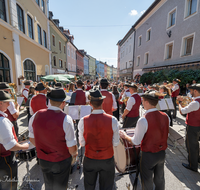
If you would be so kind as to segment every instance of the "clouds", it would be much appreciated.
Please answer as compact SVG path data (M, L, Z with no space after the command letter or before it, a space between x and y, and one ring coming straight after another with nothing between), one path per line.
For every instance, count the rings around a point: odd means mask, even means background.
M135 16L137 15L141 16L146 10L144 10L139 13L137 12L139 11L132 9L134 10L130 10L132 11L128 14L131 16Z

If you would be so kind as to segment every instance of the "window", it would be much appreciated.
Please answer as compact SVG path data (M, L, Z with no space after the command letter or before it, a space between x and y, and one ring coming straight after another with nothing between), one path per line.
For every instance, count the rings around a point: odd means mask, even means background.
M0 0L0 18L4 20L5 21L7 21L6 16L6 11L5 4L5 0Z
M56 36L52 35L53 46L55 46L55 37Z
M47 65L45 65L45 75L49 75L49 66Z
M187 17L193 14L197 11L197 0L186 0L186 12L185 17Z
M43 12L45 13L45 4L44 0L41 0L41 4L42 8L41 6Z
M72 64L68 63L68 70L71 71L71 65Z
M137 66L139 66L140 62L140 56L138 56L137 59Z
M28 15L27 14L28 26L28 33L30 38L34 39L33 32L33 23L32 18Z
M151 29L147 30L146 42L147 41L149 41L151 37Z
M59 59L59 65L61 69L63 67L63 63L62 60Z
M184 39L184 55L191 55L192 51L193 40L193 36L191 36L189 37Z
M17 4L17 10L18 24L18 29L24 33L25 33L24 26L24 20L23 11L21 7Z
M145 53L144 64L148 64L149 60L149 53Z
M40 0L36 0L36 2L38 5L39 7L40 5Z
M175 24L176 10L175 10L169 14L169 19L168 24L169 22L168 27L174 26L172 25L176 25Z
M168 44L166 46L165 55L165 59L171 59L172 57L173 47L173 43Z
M47 42L46 37L46 33L43 29L43 33L44 43L44 47L48 48L47 47Z
M54 56L53 59L53 65L56 66L56 56Z
M10 83L11 82L10 77L10 72L9 61L1 52L0 55L0 82L6 82Z
M65 68L67 68L67 63L65 61Z
M42 39L41 32L41 28L38 24L37 26L38 34L38 44L39 42L42 46Z
M25 76L26 80L29 80L36 81L36 71L34 63L30 60L26 60L24 63L24 78Z
M64 52L66 55L66 49L64 45Z
M142 36L139 36L138 41L138 46L141 46Z
M59 49L61 52L61 42L59 42Z

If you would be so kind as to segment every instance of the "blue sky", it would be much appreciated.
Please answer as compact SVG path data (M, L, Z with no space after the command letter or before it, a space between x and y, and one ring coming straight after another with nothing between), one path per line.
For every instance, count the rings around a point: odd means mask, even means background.
M71 34L73 34L75 39L74 43L78 49L84 49L90 55L101 61L106 61L108 65L113 65L117 68L117 42L124 37L133 24L137 21L144 11L152 4L154 0L50 0L49 10L54 12L54 19L60 19L60 26L62 26L66 29L69 29Z

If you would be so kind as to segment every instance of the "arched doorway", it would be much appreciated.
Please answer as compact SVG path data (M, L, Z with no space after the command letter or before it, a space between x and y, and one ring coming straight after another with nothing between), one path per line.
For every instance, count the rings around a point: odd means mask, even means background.
M31 60L27 59L28 60L25 60L23 65L24 67L24 76L26 80L29 80L36 81L36 70L35 65Z
M11 82L10 75L10 68L9 61L1 52L0 55L0 82L6 82L10 83Z

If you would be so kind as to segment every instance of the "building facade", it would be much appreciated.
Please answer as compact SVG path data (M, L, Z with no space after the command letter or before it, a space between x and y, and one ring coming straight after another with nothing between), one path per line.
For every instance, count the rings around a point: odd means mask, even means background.
M96 59L93 57L89 55L88 54L89 60L89 74L92 80L93 78L93 81L96 77Z
M104 76L104 67L105 63L101 61L100 60L99 67L99 73L102 79Z
M83 60L84 62L84 77L82 78L86 79L89 79L89 57L87 56L87 52L83 50L79 50L84 56Z
M110 80L111 78L110 67L111 66L107 65L107 79Z
M104 78L107 78L107 64L105 62L104 67Z
M118 79L117 71L118 69L113 67L113 79L116 80Z
M45 75L51 72L51 56L49 36L48 4L47 0L41 1L42 3L37 4L34 0L29 1L23 0L0 0L0 13L0 36L1 40L0 47L0 81L13 82L17 84L18 92L22 90L23 86L21 82L20 83L20 78L24 78L28 80L38 81L40 77Z
M84 54L80 53L82 52L78 50L76 51L77 63L77 75L82 76L84 75Z

